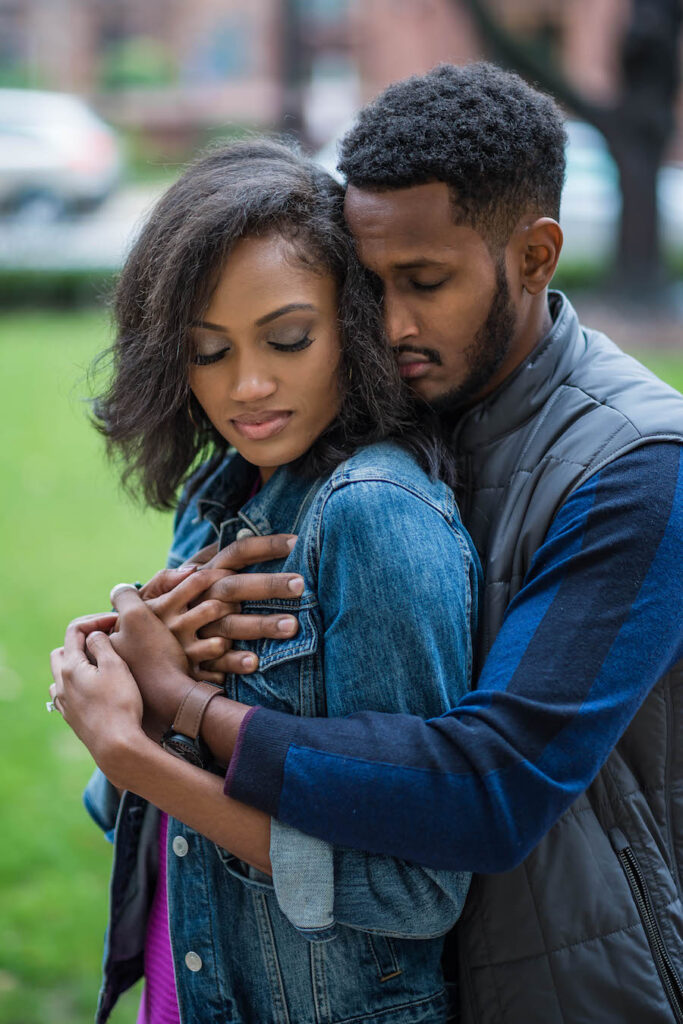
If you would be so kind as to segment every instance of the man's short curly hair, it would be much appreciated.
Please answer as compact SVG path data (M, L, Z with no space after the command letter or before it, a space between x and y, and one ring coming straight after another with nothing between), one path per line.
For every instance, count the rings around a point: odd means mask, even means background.
M455 221L475 227L490 244L505 245L517 221L526 211L558 219L565 168L566 133L561 112L551 97L534 89L516 75L487 62L464 65L440 64L428 73L392 84L364 109L341 143L339 169L351 185L372 190L390 190L436 181L448 183L452 193Z

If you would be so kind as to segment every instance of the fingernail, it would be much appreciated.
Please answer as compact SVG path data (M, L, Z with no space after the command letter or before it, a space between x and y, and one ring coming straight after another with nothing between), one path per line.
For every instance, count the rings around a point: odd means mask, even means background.
M246 654L241 659L241 663L243 667L252 667L256 662L255 656L251 654Z
M286 633L290 633L294 630L296 623L294 619L288 618L285 618L278 620L277 627L279 632Z
M303 591L304 585L304 581L300 577L295 579L291 579L288 583L288 588L293 594L300 595Z
M296 544L298 538L294 537L290 538L287 542L287 546L290 551L293 549Z
M174 571L179 572L196 571L200 566L196 564L187 564L176 568Z

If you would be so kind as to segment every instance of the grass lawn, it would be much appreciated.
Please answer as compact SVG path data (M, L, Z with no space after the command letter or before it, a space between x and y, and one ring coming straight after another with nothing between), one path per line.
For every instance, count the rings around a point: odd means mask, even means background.
M50 680L48 651L62 642L65 622L80 613L108 608L108 588L118 580L145 579L164 563L171 525L169 516L140 512L119 492L115 473L102 458L102 442L86 421L84 371L93 355L106 344L106 327L100 314L44 314L0 317L0 404L3 420L0 458L3 583L0 593L0 711L3 723L3 754L0 770L0 815L4 836L0 849L0 1024L78 1024L92 1020L98 986L111 849L81 807L81 791L92 767L89 756L57 715L47 716L44 705ZM111 1018L117 1024L135 1021L135 996Z
M90 758L56 715L48 716L44 709L50 678L47 652L61 643L66 622L77 614L107 608L110 585L121 580L145 579L163 564L171 528L170 517L136 510L117 488L115 471L102 460L102 443L86 421L84 371L94 354L106 344L106 324L99 313L0 315L0 407L2 415L0 534L3 540L3 585L0 591L0 709L3 731L3 756L0 768L0 818L4 830L0 853L0 1024L83 1024L92 1020L98 984L111 849L81 808L81 791L91 771ZM642 360L683 391L683 355L647 353ZM132 993L114 1010L112 1024L133 1024L138 993Z

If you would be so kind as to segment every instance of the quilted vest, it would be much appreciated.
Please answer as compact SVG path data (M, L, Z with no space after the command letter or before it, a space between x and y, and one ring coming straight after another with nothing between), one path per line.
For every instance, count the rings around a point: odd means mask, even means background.
M683 860L683 742L674 742L683 735L683 663L679 663L651 692L591 786L581 795L519 867L503 874L475 876L464 914L449 940L445 959L450 974L457 954L462 1024L660 1024L683 1021L683 909L680 871ZM640 446L659 441L683 442L683 397L622 352L602 334L580 327L574 308L560 292L549 296L554 325L545 339L498 391L467 413L458 425L454 444L463 457L462 515L481 555L485 573L483 624L479 655L481 664L502 622L507 605L517 593L558 509L573 490L617 457Z

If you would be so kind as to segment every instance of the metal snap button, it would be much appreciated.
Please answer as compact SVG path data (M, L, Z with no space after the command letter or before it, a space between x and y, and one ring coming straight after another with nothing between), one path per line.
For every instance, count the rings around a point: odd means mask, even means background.
M185 962L188 969L194 972L198 972L203 967L201 958L195 951L189 951L185 956Z
M179 857L184 857L188 852L189 848L187 840L182 836L179 835L174 837L172 844L173 852Z
M236 540L240 540L254 536L252 530L247 527L244 527L237 531L236 536Z

